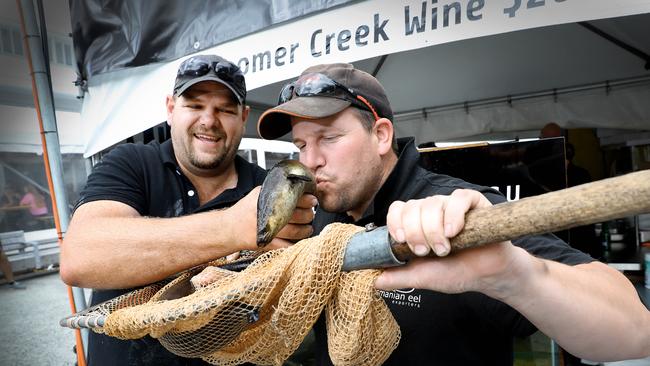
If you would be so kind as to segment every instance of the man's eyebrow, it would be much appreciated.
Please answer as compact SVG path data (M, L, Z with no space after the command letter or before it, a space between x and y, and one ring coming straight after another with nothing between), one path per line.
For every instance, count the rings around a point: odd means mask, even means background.
M235 102L231 100L232 101L230 101L223 103L219 103L219 107L222 108L227 108L238 109L238 108L240 104Z
M340 127L325 126L321 126L314 131L314 134L322 135L326 134L339 133L345 132L346 130Z
M194 101L198 100L198 97L200 94L189 92L188 92L183 95L183 98L189 100Z
M195 93L190 92L189 93L182 95L184 99L190 102L197 102L201 101L200 97L209 93L193 92ZM220 103L220 107L223 108L230 108L237 109L240 104L237 102L233 100L229 100L229 101L222 103Z

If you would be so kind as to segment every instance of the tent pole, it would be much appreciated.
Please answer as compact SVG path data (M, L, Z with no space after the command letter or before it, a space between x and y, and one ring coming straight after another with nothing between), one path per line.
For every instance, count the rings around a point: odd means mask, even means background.
M381 69L386 60L388 56L389 55L384 55L382 56L381 56L379 61L371 74L373 77L377 77L377 75Z
M650 82L650 76L635 77L582 85L560 88L544 91L525 93L506 96L489 98L429 107L399 112L394 112L394 119L407 118L424 114L463 109L467 110L474 107L500 104L505 103L512 104L513 101L518 101L536 98L563 95L597 89L603 89L607 90L612 87L625 86L630 86L640 84L645 84Z
M69 223L70 212L68 208L63 179L63 169L51 86L47 72L47 66L43 50L43 45L35 15L33 0L16 0L21 22L21 28L24 39L25 51L32 79L32 92L40 129L43 148L43 155L45 168L52 200L52 204L59 245L61 244ZM86 304L83 289L79 288L68 288L71 308L73 312L81 311L86 308ZM88 332L75 332L78 366L85 366L85 346Z
M650 56L641 50L611 35L588 22L584 21L576 23L587 29L619 47L642 59L645 62L644 66L645 70L650 70Z

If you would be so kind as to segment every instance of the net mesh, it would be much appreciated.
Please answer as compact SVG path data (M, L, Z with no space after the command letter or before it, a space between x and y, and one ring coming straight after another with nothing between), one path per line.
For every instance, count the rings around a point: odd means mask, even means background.
M331 224L318 236L303 240L288 248L264 253L242 272L234 272L215 267L226 262L217 261L189 270L170 282L158 283L98 305L90 312L108 316L103 327L93 330L124 339L134 339L149 335L158 339L171 352L186 357L200 357L214 365L231 365L249 362L261 365L281 364L296 350L324 309L326 316L329 352L332 360L336 365L374 365L383 363L397 346L400 338L399 327L385 304L374 288L372 283L380 271L368 270L343 273L340 270L346 245L351 236L362 229L354 225Z

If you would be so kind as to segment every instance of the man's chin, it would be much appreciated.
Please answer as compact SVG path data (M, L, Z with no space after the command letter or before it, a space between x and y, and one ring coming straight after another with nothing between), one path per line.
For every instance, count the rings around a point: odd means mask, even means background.
M224 162L224 157L222 156L216 157L212 156L210 157L196 158L192 159L192 162L195 167L206 170L211 170L219 168Z
M330 199L334 196L330 195L317 195L318 200L320 208L327 212L336 213L346 212L347 210L342 203L334 199Z

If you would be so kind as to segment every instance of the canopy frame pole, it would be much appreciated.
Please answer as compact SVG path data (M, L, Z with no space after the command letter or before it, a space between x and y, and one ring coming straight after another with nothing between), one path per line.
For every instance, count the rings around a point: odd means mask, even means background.
M70 212L68 208L63 177L63 168L60 149L52 90L47 70L47 61L44 56L44 46L36 18L33 0L16 0L23 36L24 47L32 81L32 92L34 99L34 104L37 114L43 148L43 156L46 174L51 195L53 211L59 246L61 242L69 224ZM86 308L86 303L83 288L67 288L72 312L80 311ZM88 332L75 332L78 366L85 366L86 343Z
M617 46L623 49L640 58L646 62L644 66L645 70L650 70L650 55L635 47L613 36L590 23L585 21L577 23L592 32L598 35Z

